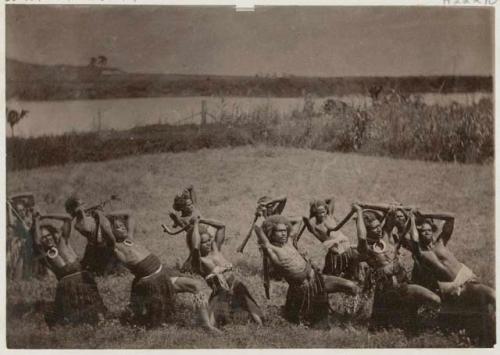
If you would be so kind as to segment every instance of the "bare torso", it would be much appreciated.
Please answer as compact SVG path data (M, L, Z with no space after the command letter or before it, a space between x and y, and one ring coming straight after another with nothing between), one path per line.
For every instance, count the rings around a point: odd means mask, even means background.
M227 260L221 252L216 249L212 249L212 251L207 255L201 258L201 263L202 267L201 271L203 278L213 273L219 273L226 269L231 269L233 265Z
M272 261L280 270L285 278L286 279L292 278L296 278L303 273L307 266L307 262L300 254L290 241L289 241L280 247L272 245L269 246L268 249L269 254Z
M99 238L99 233L96 233L97 224L96 219L90 216L86 215L84 217L76 220L74 227L80 234L86 238L88 243L92 245L97 245L102 243L102 239Z
M57 249L57 253L55 257L51 257L52 252L49 252L46 259L49 265L49 268L54 271L64 268L67 265L74 263L78 261L78 257L77 255L71 246L68 241L63 238L62 237L56 248Z
M178 219L180 226L180 227L184 227L190 224L194 216L201 216L198 210L199 209L194 208L191 214L187 215L178 215L177 221ZM186 234L186 242L189 250L191 250L193 246L191 244L193 229L192 225L185 230Z
M428 248L420 248L420 262L426 267L433 271L434 275L437 279L439 281L447 282L455 279L462 266L462 265L448 248L444 244L441 239L437 241Z
M120 242L116 242L114 251L118 259L126 265L127 267L132 266L137 264L143 260L152 253L144 247L136 243L129 239L124 239L126 240Z
M366 261L371 267L376 268L380 268L391 264L397 260L397 253L395 249L391 244L383 240L375 242L371 242L367 241L367 250L365 254Z
M320 221L315 217L310 220L311 224L314 229L313 231L316 238L322 242L328 241L328 249L336 253L340 254L346 251L350 246L350 242L348 238L340 231L331 231L337 224L337 222L332 215L327 215L324 219Z

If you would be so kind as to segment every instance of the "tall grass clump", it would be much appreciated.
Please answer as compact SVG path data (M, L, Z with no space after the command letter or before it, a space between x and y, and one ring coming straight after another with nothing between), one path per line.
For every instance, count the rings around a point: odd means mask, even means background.
M492 161L494 156L493 105L491 100L485 99L468 106L455 103L449 106L425 105L418 97L410 99L394 93L391 98L374 102L372 106L361 108L351 107L340 101L326 100L322 107L317 107L309 95L305 97L302 107L285 114L277 111L270 102L253 108L248 112L243 112L233 107L230 111L222 103L215 121L202 125L189 124L181 125L161 124L134 128L126 131L113 131L78 133L30 138L11 137L7 139L7 170L25 169L83 161L101 161L130 155L165 152L173 152L263 143L276 146L286 146L331 151L356 152L402 158L436 161L454 161L464 163L483 163Z
M404 158L437 161L455 161L465 163L482 163L491 161L494 155L493 106L491 100L482 99L479 103L468 106L456 104L447 107L425 105L418 98L409 100L397 95L390 100L374 103L370 108L353 108L341 102L327 100L323 107L315 108L313 102L306 98L303 111L295 110L289 115L285 117L275 114L269 115L267 120L263 119L254 122L252 116L248 117L247 125L254 125L261 135L252 135L253 140L264 141L269 144L333 151L358 152Z

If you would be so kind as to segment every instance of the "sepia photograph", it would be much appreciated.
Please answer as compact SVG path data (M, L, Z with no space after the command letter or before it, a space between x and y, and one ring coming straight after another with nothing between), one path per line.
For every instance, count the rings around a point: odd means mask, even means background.
M9 2L5 3L5 93L6 289L5 302L6 346L10 349L201 349L494 348L496 341L495 255L494 92L495 8L491 6L466 6L445 0L441 6L260 6L241 12L233 6L188 6L157 4L32 4Z

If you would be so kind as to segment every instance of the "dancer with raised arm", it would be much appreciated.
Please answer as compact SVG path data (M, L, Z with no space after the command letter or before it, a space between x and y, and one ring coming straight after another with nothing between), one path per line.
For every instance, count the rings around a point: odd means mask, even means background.
M35 249L49 269L56 275L58 281L57 285L53 311L46 315L46 320L49 325L73 323L86 323L95 324L102 320L107 311L99 292L96 283L92 274L82 268L77 255L69 242L72 228L71 223L72 218L67 215L60 215L56 214L41 216L36 212L33 216L33 232ZM61 227L56 227L53 223L62 223Z
M463 325L468 327L470 332L478 334L481 344L489 346L493 345L495 341L495 308L496 302L495 291L481 282L471 269L459 261L448 247L448 243L452 235L454 227L454 215L442 215L440 219L444 221L440 233L437 225L432 218L420 218L419 222L414 212L410 216L411 224L411 233L413 244L413 252L421 268L420 272L426 277L422 280L417 278L416 282L425 282L438 293L443 301L443 306L454 313L455 322L470 323Z
M255 322L260 325L262 324L263 312L238 274L236 269L231 262L229 262L222 252L222 248L225 238L225 225L215 220L201 219L195 218L192 239L193 270L203 276L212 290L209 305L211 316L211 320L217 324L228 322L231 313L240 311L246 311ZM215 236L210 233L208 226L216 229Z
M353 280L358 279L358 253L356 248L352 246L347 236L340 231L333 230L338 224L334 216L334 197L323 200L315 200L310 203L310 210L309 217L303 217L303 220L309 232L317 238L328 251L326 255L323 270L323 274L337 276Z
M284 309L286 318L292 322L312 325L327 319L329 312L328 293L343 292L350 294L355 294L360 291L355 283L335 276L323 275L310 261L305 259L293 245L292 240L295 236L291 234L292 227L290 221L284 216L277 215L266 218L259 216L255 228L261 246L275 268L283 277L289 285Z
M422 286L410 284L405 270L399 262L398 255L395 247L384 238L383 228L386 216L373 210L364 210L360 205L355 203L352 208L356 216L356 226L358 238L358 251L362 259L373 269L372 273L375 285L375 289L372 316L375 325L392 325L401 321L406 321L408 325L414 326L416 314L419 306L426 304L435 307L439 305L441 301L438 295Z

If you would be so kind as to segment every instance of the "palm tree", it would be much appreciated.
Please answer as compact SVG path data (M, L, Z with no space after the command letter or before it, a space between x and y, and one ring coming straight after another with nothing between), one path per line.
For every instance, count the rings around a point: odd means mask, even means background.
M12 137L14 137L14 126L30 111L26 110L22 110L19 112L15 110L9 110L7 107L7 120L11 128L12 133Z
M107 60L108 60L106 56L100 55L99 55L97 59L97 64L100 66L105 67L107 64Z

